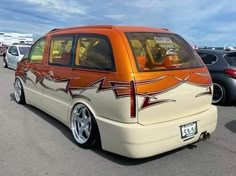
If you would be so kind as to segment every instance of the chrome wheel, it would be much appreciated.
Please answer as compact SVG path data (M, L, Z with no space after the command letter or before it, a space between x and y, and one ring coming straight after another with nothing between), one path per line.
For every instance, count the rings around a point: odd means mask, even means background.
M21 101L22 91L22 87L21 83L19 79L16 79L15 84L14 88L15 86L15 98L17 102L20 102Z
M76 141L80 144L85 144L89 139L91 134L92 128L92 115L89 110L85 105L81 104L77 104L74 108L72 112L71 123L71 129L74 137Z
M212 103L213 102L214 103L218 103L222 101L225 95L225 93L224 89L221 85L217 83L213 83L214 88L213 97Z

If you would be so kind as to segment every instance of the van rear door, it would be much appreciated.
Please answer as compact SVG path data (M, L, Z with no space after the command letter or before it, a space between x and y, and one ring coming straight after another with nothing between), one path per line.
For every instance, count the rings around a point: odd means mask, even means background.
M130 32L125 34L129 41L135 61L137 69L134 73L135 77L136 97L137 101L138 121L141 124L145 125L164 122L186 117L205 111L210 107L212 99L212 93L211 86L212 82L208 71L198 56L194 52L192 48L179 36L174 34L149 32L135 33Z

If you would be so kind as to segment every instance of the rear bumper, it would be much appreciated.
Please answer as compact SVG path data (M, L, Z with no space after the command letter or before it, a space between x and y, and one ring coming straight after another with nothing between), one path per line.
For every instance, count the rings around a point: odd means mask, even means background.
M99 117L96 117L100 133L102 145L102 148L107 151L132 158L143 158L152 156L172 150L198 141L201 133L204 132L212 133L215 130L217 122L217 108L212 105L211 108L206 111L181 119L162 123L144 126L137 124L127 124L116 122ZM180 127L182 125L196 121L198 128L198 132L195 137L189 140L185 141L181 140Z

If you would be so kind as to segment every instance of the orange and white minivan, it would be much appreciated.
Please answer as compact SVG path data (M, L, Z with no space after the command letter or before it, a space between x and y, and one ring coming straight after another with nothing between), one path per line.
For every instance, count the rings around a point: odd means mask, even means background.
M29 52L18 65L15 75L15 99L18 104L26 103L37 107L66 124L71 130L74 138L81 147L89 148L101 143L101 149L132 158L142 158L151 156L175 149L209 137L216 127L217 121L217 108L211 104L212 100L212 81L207 69L197 54L185 40L178 35L166 29L159 29L146 27L128 26L96 25L52 30L34 43Z

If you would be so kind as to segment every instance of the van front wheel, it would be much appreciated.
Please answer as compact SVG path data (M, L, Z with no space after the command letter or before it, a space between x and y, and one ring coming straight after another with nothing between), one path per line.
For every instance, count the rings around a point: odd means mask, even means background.
M25 102L25 98L24 93L23 86L20 80L17 78L15 81L14 86L15 91L14 89L14 91L15 99L18 104L24 104Z
M99 133L98 129L97 124L93 115L89 109L88 108L88 107L81 103L79 103L73 108L71 116L71 128L73 136L76 141L81 147L86 148L90 148L96 146L98 143L99 145Z

